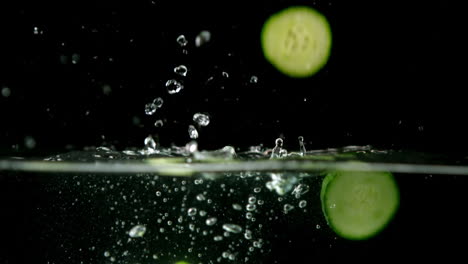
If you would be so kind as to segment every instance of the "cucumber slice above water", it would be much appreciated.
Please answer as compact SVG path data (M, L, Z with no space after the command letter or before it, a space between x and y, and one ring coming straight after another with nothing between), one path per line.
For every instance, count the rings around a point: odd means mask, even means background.
M320 13L312 8L304 6L294 6L285 9L273 15L264 23L261 35L261 43L264 55L267 60L282 73L291 77L298 78L308 77L319 71L327 62L330 52L332 40L330 27L326 18Z
M374 236L384 229L394 216L399 206L399 192L398 187L392 174L388 172L361 171L335 171L327 174L322 183L321 195L322 209L329 226L341 237L352 240L361 240L370 238Z

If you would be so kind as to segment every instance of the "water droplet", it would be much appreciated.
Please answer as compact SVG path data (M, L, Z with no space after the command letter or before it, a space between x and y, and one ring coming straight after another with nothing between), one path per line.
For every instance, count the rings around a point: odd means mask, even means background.
M80 55L75 53L76 54L72 54L71 60L72 64L77 64L80 60Z
M193 121L197 123L198 125L202 126L206 126L210 123L210 119L209 116L201 113L195 113L193 117Z
M294 208L295 207L289 204L285 204L283 207L283 212L286 214Z
M299 208L303 208L306 207L307 203L307 201L303 200L302 199L299 203Z
M145 114L148 115L153 115L156 111L157 107L156 106L154 103L149 103L145 105Z
M184 35L179 35L176 40L178 44L182 47L185 47L188 43L188 42L185 37Z
M195 216L197 213L197 209L193 207L191 208L189 208L187 212L189 216Z
M7 87L3 87L1 91L2 96L7 97L9 97L11 94L11 90Z
M299 136L298 138L300 147L300 152L303 157L306 153L306 150L304 142L304 140L303 136Z
M156 120L154 124L155 126L156 127L162 127L163 125L163 121L161 120L157 120L157 122Z
M206 225L211 226L212 226L217 222L217 218L216 217L213 217L206 219L206 222L205 220Z
M234 204L232 205L233 209L241 211L239 210L242 210L242 206L238 204Z
M184 87L182 83L174 79L171 79L167 81L165 85L169 94L175 94L180 92Z
M197 200L200 201L205 201L206 199L206 197L202 194L198 194L196 197Z
M196 141L191 141L186 144L185 149L189 154L193 154L193 153L197 152L198 148L198 145ZM189 130L189 134L190 136L190 132Z
M205 30L202 30L196 37L195 42L195 46L197 47L201 47L201 46L206 44L207 43L211 40L211 33L209 31Z
M197 139L199 135L198 136L198 131L196 129L193 125L189 125L188 131L189 135L190 138L193 139Z
M26 136L24 139L24 146L25 144L26 148L31 149L35 148L36 144L36 142L34 138L30 136Z
M251 75L250 82L251 84L255 84L258 83L258 77L254 75L252 77Z
M238 226L240 225L232 224L224 224L222 227L225 231L233 233L238 233L242 232L242 227Z
M133 238L142 237L143 237L146 231L146 227L142 225L135 225L129 232L129 236Z
M188 71L187 67L184 65L180 65L174 68L174 73L179 74L177 75L183 76L185 77Z
M145 138L144 143L145 147L152 150L155 150L157 145L155 141L154 140L150 134L149 136Z
M164 102L162 98L160 97L158 97L153 100L153 104L158 108L161 108Z
M272 151L270 159L271 158L280 158L282 154L281 151L282 151L283 141L281 138L277 138L275 141L275 146Z

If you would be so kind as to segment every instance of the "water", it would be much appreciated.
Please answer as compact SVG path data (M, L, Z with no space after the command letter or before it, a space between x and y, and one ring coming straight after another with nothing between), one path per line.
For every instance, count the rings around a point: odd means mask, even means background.
M8 223L1 241L9 241L14 237L17 244L32 248L26 255L16 257L26 261L33 257L36 263L155 263L173 263L184 260L191 263L288 263L292 260L323 259L368 259L392 252L404 252L411 245L440 245L439 237L450 234L461 220L465 189L468 185L468 169L463 157L459 159L418 153L378 150L366 146L310 151L303 155L292 151L284 159L271 159L267 151L262 149L262 156L249 151L236 153L236 157L221 161L216 158L220 151L206 152L201 160L194 159L194 155L184 151L159 148L157 153L130 155L105 148L100 150L66 153L48 159L57 161L37 161L18 159L1 160L0 165L0 205ZM358 242L344 239L334 233L328 226L321 209L320 196L321 183L326 170L335 167L356 169L354 160L369 162L371 170L385 168L394 172L401 194L401 205L395 217L386 229L370 240ZM425 163L420 163L421 157L425 157Z

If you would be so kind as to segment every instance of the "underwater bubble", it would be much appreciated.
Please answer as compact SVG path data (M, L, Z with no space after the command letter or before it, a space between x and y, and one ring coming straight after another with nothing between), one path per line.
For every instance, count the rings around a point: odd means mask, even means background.
M223 77L225 78L229 78L229 74L227 72L223 71L222 74Z
M289 204L285 204L283 207L283 212L286 214L293 209L294 209L294 206L293 206Z
M304 184L298 184L294 189L292 192L293 195L295 195L295 198L299 199L301 196L309 191L309 186Z
M145 105L145 114L148 115L152 115L156 112L157 108L157 106L153 103L149 103Z
M232 224L224 224L222 227L225 231L233 233L241 233L242 231L242 227L238 226L240 225Z
M200 201L205 201L206 199L206 197L202 194L198 194L196 197L197 200Z
M248 240L252 239L252 232L250 230L246 230L244 234L245 239L249 239Z
M256 205L254 204L250 204L246 205L246 210L249 211L254 211L256 209Z
M133 238L141 237L145 234L146 230L146 227L142 225L137 225L133 227L132 228L129 232L129 236Z
M167 81L165 85L169 94L175 94L180 92L184 87L182 83L174 79L171 79Z
M195 113L193 116L193 121L197 123L198 125L202 126L206 126L210 123L210 119L209 116L201 113Z
M182 47L185 47L188 43L188 42L185 37L184 35L179 35L176 40L178 44Z
M248 203L253 204L255 203L257 199L255 198L257 197L252 196L248 198Z
M217 236L213 237L214 242L215 241L219 241L223 240L223 237L221 236Z
M193 125L189 125L188 131L189 135L190 138L193 139L197 139L199 135L197 130L196 129Z
M239 210L242 210L242 206L239 204L232 204L233 209L241 211Z
M299 203L299 208L303 208L306 207L307 203L307 201L303 200L302 199Z
M217 218L216 217L213 217L206 219L206 222L205 220L206 225L211 226L212 226L217 222Z
M204 45L210 41L211 39L211 33L209 31L205 30L203 30L196 36L195 41L195 45L196 47L200 47Z
M189 208L187 212L188 215L191 216L195 216L197 213L197 209L193 207L191 208Z
M254 187L254 192L257 193L258 193L262 190L261 189L260 187L256 187L255 189Z
M174 73L175 73L181 76L185 77L188 71L187 67L184 65L180 65L174 68Z

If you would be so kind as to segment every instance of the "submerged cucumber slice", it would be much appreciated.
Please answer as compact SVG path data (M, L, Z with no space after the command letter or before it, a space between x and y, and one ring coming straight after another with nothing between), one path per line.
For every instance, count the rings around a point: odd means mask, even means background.
M322 184L321 195L322 209L329 226L340 236L347 239L356 240L368 239L383 230L393 217L397 210L399 205L399 193L397 185L392 174L388 172L381 172L367 171L363 172L355 171L336 171L327 174Z
M285 9L271 16L264 24L261 34L261 42L264 55L269 62L281 72L291 77L301 78L311 76L320 70L326 63L328 59L332 42L330 26L325 17L317 11L309 7L301 6L296 6Z

